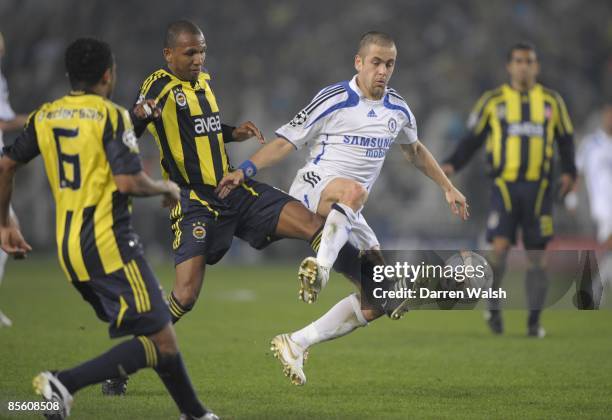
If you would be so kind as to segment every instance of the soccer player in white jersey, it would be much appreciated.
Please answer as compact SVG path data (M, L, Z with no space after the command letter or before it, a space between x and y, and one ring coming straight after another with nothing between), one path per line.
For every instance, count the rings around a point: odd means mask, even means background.
M6 80L0 69L0 148L4 147L3 138L3 132L16 130L23 127L27 119L27 115L19 114L15 114L9 102L9 94ZM3 277L8 256L4 251L0 250L0 284ZM12 321L0 310L0 327L12 325ZM0 32L0 64L5 52L5 47L4 38Z
M605 246L605 252L600 262L599 269L607 303L612 292L612 101L608 101L603 108L601 126L598 130L586 137L581 144L576 157L576 165L580 173L584 178L589 197L591 215L597 225L597 240Z
M327 218L321 233L316 259L311 257L305 259L300 266L300 298L312 304L326 282L331 268L340 250L347 240L362 250L379 249L379 242L361 214L369 192L379 174L387 152L394 142L399 143L406 158L441 187L452 211L464 219L468 216L466 199L449 181L431 154L418 139L415 119L405 101L387 84L394 70L397 53L394 41L389 35L379 32L369 32L362 36L355 59L357 74L352 80L332 85L320 91L308 106L298 113L294 119L277 131L278 138L270 142L221 181L217 190L223 198L247 177L251 177L260 169L271 166L284 158L292 151L306 145L311 146L306 165L298 172L289 193L304 203L311 210ZM306 381L302 366L305 353L311 345L345 335L381 316L382 312L361 309L358 295L352 294L339 302L322 317L300 331L275 337L272 342L273 349L294 384L303 385Z

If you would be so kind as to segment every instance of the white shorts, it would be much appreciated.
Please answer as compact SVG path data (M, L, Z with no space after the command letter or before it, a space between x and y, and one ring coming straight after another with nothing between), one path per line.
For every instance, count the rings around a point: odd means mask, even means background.
M335 178L343 178L337 175L328 173L318 168L309 165L299 170L289 190L289 194L303 203L311 212L316 213L322 193L327 186ZM349 241L352 245L361 250L368 250L381 247L379 241L360 211L357 214L357 219L353 222L351 232L349 235Z

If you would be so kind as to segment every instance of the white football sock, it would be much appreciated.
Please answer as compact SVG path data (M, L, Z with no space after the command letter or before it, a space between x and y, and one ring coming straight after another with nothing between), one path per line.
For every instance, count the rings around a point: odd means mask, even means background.
M317 343L334 339L345 335L360 327L365 326L368 324L361 311L361 305L359 299L356 294L352 294L340 301L321 317L304 328L291 334L291 339L305 349Z
M354 221L356 220L357 215L349 206L339 203L335 203L327 217L321 236L320 246L317 255L317 261L319 265L327 269L332 267L341 249L347 241ZM335 208L337 205L341 210Z
M612 251L607 251L602 257L599 268L601 285L603 290L599 307L602 308L609 308L612 303Z

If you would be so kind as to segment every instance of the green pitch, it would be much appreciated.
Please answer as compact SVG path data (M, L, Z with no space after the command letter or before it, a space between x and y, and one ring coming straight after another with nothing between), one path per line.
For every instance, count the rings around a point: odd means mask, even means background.
M202 295L193 312L177 326L178 339L195 387L203 401L225 419L345 418L350 419L457 418L610 418L612 407L612 312L547 311L542 321L549 334L543 341L525 338L525 312L510 311L505 314L506 335L493 338L483 324L481 311L414 311L398 322L382 319L347 337L313 347L306 368L308 384L301 388L291 385L269 350L270 337L305 325L351 291L349 283L335 276L317 304L309 306L297 301L295 268L271 266L246 267L211 267L208 272ZM4 283L0 288L0 308L15 322L13 328L0 328L0 418L39 418L32 414L7 413L7 401L35 401L30 380L40 370L70 367L111 347L104 324L96 319L92 310L68 284L55 261L33 258L23 262L9 262ZM176 408L153 372L143 370L131 378L126 398L103 398L97 385L76 394L72 419L178 419ZM168 264L156 269L167 291L172 281L172 267Z

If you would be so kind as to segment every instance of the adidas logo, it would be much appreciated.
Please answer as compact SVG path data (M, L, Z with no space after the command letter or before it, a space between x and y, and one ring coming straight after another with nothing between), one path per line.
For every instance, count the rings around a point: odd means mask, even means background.
M367 115L367 117L372 118L376 118L377 116L377 115L372 108Z

